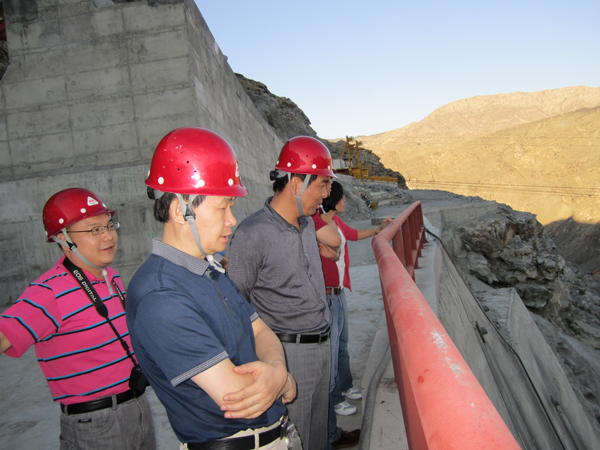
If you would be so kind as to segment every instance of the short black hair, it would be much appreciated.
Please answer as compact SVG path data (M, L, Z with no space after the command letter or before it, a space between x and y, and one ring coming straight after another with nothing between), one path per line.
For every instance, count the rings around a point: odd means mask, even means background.
M344 196L342 184L336 181L332 181L332 185L331 190L329 197L323 199L322 205L325 212L329 212L331 210L335 210L335 207Z
M275 179L273 183L273 192L276 194L282 192L288 183L288 175L286 174L283 176ZM303 181L304 181L307 175L305 174L291 174L291 177L296 177ZM318 175L312 175L309 181L308 186L314 181L318 178Z
M161 197L155 200L154 207L154 216L157 221L161 223L167 223L170 218L169 212L170 206L174 199L176 199L176 195L173 193L164 193ZM204 200L207 196L196 196L192 203L192 208L197 208ZM187 202L189 199L189 194L182 194L183 199Z

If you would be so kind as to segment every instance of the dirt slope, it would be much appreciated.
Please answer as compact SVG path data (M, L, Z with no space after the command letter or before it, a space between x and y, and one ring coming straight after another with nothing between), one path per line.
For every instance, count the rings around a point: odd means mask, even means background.
M358 136L366 148L383 152L388 151L395 152L406 146L414 147L425 144L442 145L463 140L521 124L533 122L585 108L600 106L600 87L578 86L530 93L522 92L485 96L478 96L453 102L439 108L419 122L414 122L402 128L370 136Z
M475 195L505 203L518 210L533 212L543 224L573 217L575 221L588 224L600 222L600 88L578 87L529 93L517 93L478 97L457 101L440 108L421 121L400 129L372 136L361 136L365 147L374 151L385 165L404 174L409 187L423 189L442 189L465 195Z

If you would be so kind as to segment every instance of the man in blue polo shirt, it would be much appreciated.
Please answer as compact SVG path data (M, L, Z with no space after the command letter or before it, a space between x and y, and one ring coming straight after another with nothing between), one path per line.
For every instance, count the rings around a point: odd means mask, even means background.
M152 253L135 274L128 287L127 321L138 361L167 411L171 426L185 449L285 449L285 406L296 394L295 380L287 371L284 354L280 341L243 297L213 256L224 250L236 221L231 211L235 197L247 195L247 189L241 184L236 157L228 143L213 132L198 128L180 128L166 135L155 150L146 184L155 202L154 217L164 224L163 238L153 240Z

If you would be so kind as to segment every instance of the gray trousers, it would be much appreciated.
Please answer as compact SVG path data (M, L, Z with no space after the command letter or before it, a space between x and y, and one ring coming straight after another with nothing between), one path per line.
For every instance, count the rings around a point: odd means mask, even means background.
M153 420L148 401L145 394L139 397L117 405L113 396L113 407L87 413L70 415L61 412L61 420L60 450L156 450L156 441Z
M285 352L288 371L292 374L297 384L297 395L294 401L287 404L288 411L290 420L295 424L302 442L303 450L326 450L328 446L328 410L331 350L329 340L325 342L313 344L282 343Z

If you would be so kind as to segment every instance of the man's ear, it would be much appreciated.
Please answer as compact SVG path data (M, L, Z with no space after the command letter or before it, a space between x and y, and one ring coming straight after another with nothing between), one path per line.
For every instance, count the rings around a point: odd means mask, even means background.
M55 237L65 242L67 242L67 241L66 237L62 231L55 235ZM56 243L60 249L63 254L67 255L67 251L69 251L69 248L63 245Z
M295 196L299 196L302 189L303 182L304 181L299 178L300 177L292 176L290 181L288 184L290 187L291 191L294 195ZM305 176L309 176L311 175L307 175Z
M169 208L169 221L173 221L174 223L181 224L185 224L186 222L184 215L180 207L179 201L176 196L172 201Z

